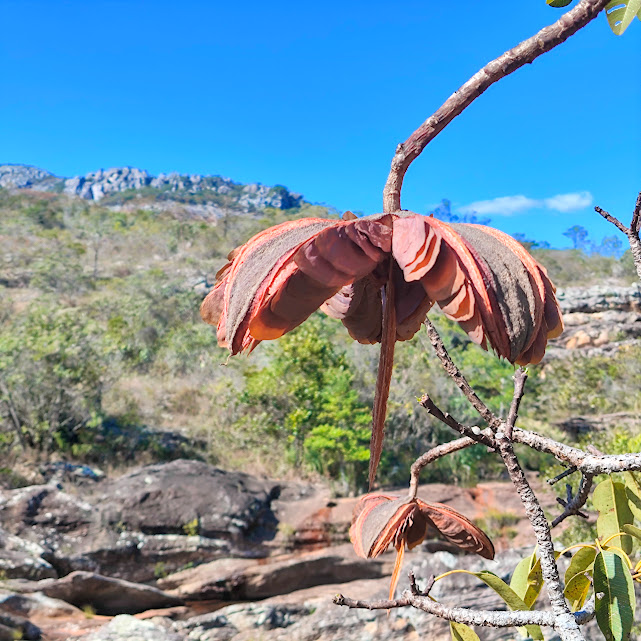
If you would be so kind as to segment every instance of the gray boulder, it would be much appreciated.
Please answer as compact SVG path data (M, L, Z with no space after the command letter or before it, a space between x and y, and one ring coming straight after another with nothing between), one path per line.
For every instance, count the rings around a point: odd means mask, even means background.
M38 582L36 589L48 597L61 600L78 607L83 608L89 606L99 614L111 615L122 614L133 614L152 609L166 608L182 604L182 600L151 586L125 581L88 572L76 571L60 579L49 579Z
M198 534L207 538L228 540L240 543L247 539L258 543L275 535L276 521L271 510L271 501L278 496L279 484L261 480L243 473L227 472L198 461L178 460L172 462L148 466L101 485L102 494L95 498L104 522L148 534Z

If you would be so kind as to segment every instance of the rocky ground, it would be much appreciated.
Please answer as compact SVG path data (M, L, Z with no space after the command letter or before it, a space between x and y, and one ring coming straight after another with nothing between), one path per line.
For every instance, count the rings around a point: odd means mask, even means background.
M449 638L447 624L417 611L399 610L391 613L349 610L331 604L332 596L340 592L355 598L383 598L387 594L394 558L390 553L371 561L356 557L346 537L355 498L333 499L326 488L299 483L282 483L221 470L196 461L180 460L137 469L118 478L108 478L85 467L60 465L43 469L43 483L0 492L0 566L3 578L0 588L0 639L49 639L182 641L187 640L316 640ZM458 554L445 543L432 538L406 557L405 566L423 578L455 568L486 569L507 578L520 556L535 543L516 497L507 483L491 482L467 489L438 485L423 485L419 494L428 500L445 502L474 519L482 519L500 551L496 562ZM494 594L471 576L458 574L439 582L432 593L436 598L462 605L501 606ZM483 639L513 639L512 631L484 630ZM551 493L542 490L546 509L557 510ZM399 590L408 585L403 577ZM542 482L532 478L539 490Z

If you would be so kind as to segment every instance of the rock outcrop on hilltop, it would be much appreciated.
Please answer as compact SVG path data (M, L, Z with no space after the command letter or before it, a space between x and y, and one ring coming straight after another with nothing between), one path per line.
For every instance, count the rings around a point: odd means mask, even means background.
M293 193L281 186L270 187L256 183L243 185L221 176L181 175L177 173L164 173L154 176L141 169L129 167L103 169L80 176L68 178L58 177L51 173L33 166L5 164L0 166L0 187L8 189L27 189L63 193L76 196L88 200L96 201L125 192L138 191L145 189L152 190L157 195L178 196L200 195L206 203L208 194L214 201L217 196L235 200L239 208L246 210L261 209L268 207L285 210L300 206L304 200L301 195Z
M563 315L565 329L560 337L551 342L545 358L565 357L571 352L590 356L610 351L617 348L623 344L630 343L641 337L641 285L635 284L628 286L614 286L600 285L586 288L582 287L570 287L558 291L557 295Z

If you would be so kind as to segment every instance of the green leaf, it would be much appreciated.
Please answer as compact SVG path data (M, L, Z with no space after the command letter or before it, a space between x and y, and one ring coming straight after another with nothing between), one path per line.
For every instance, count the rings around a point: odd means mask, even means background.
M567 587L575 576L592 570L592 568L597 551L594 547L582 547L574 554L566 571L564 581Z
M495 574L487 571L473 573L496 592L512 610L527 610L531 609L526 604L514 591L514 590ZM539 625L527 625L526 629L530 637L537 641L543 641L544 638Z
M625 526L624 524L622 531L623 531L633 536L639 540L641 541L641 529L637 527L632 525L626 524Z
M452 641L480 641L478 636L473 629L468 626L467 625L455 622L450 622L450 630Z
M622 531L623 525L633 523L633 516L628 503L628 498L625 485L619 482L614 482L611 477L596 485L593 496L593 503L599 514L597 521L597 531L602 542L609 537ZM619 547L629 554L632 550L632 539L628 534L612 538L608 545Z
M627 565L623 558L615 552L603 551L596 555L594 567L594 574L595 606L597 622L607 641L625 641L629 636L633 624L635 600L633 581Z
M536 555L534 552L520 561L517 565L512 575L510 582L510 588L527 604L525 597L529 586L528 577L536 562Z
M641 14L641 0L613 0L606 5L605 9L608 22L612 31L617 35L622 35L632 21L635 15Z
M571 4L572 0L546 0L547 4L551 7L556 8L561 8L567 6Z
M564 591L564 595L569 602L572 612L576 612L582 608L588 595L591 584L590 579L584 574L580 573L573 576L571 580L567 583Z
M633 472L626 471L624 474L626 492L630 509L637 520L641 522L641 485Z

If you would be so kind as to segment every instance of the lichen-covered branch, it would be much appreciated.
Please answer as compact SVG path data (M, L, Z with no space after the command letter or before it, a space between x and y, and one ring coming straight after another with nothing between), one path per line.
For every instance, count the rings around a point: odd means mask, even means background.
M578 5L566 13L555 23L542 29L538 33L514 47L486 65L450 96L440 108L431 116L404 142L397 146L383 194L384 211L389 213L401 210L401 190L405 174L410 165L421 153L428 143L436 137L448 124L493 84L560 44L595 18L605 7L609 0L581 0Z
M618 455L593 454L572 446L568 446L553 439L534 432L514 427L512 435L513 442L526 445L540 452L551 454L558 460L590 476L627 471L641 471L641 453L634 453ZM481 401L449 355L438 332L428 318L426 324L428 336L445 371L453 380L470 403L492 428L506 430L506 423L499 418ZM419 402L434 416L459 433L496 450L497 445L491 433L460 424L456 419L440 410L429 396L424 395Z
M525 383L528 376L527 371L523 368L519 368L514 376L514 392L505 425L505 433L508 439L512 440L512 435L518 414L519 407L525 391Z
M563 592L563 588L556 563L553 543L550 530L550 526L538 501L522 469L514 452L512 442L503 431L497 431L496 438L499 451L510 477L521 500L537 540L542 573L555 618L565 622L563 629L558 631L563 641L578 641L584 638L566 603Z
M554 612L536 611L507 611L479 610L457 607L451 607L435 601L427 596L415 594L408 590L404 592L401 599L372 601L356 600L339 594L334 597L333 603L351 608L375 610L388 610L403 607L411 606L444 619L470 625L475 625L489 627L515 627L527 625L536 625L552 627L558 630L563 627L566 621L560 621ZM570 615L572 625L584 624L593 618L595 612L591 603L584 610Z

